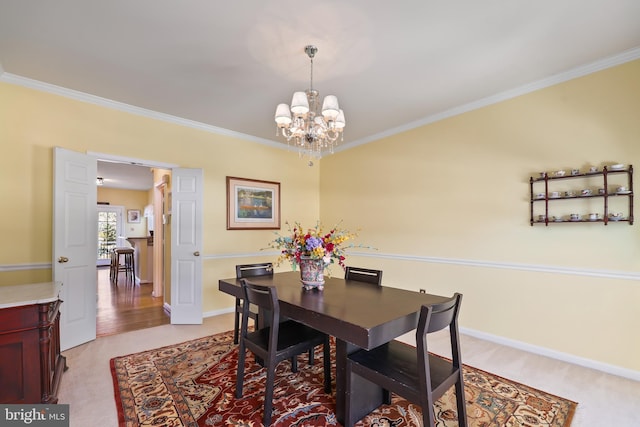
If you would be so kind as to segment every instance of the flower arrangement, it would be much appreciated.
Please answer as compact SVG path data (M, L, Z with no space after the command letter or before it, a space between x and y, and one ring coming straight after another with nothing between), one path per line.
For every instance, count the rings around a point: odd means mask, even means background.
M319 222L314 228L304 229L299 222L295 222L292 227L290 223L286 221L289 231L289 235L285 236L276 233L277 237L269 244L269 248L279 249L281 253L276 262L276 265L280 265L285 260L290 262L294 272L300 263L301 257L307 257L318 260L323 259L325 267L333 263L338 263L344 270L345 266L345 249L349 247L356 247L352 244L347 246L343 246L346 242L355 238L357 234L340 228L337 226L325 232Z

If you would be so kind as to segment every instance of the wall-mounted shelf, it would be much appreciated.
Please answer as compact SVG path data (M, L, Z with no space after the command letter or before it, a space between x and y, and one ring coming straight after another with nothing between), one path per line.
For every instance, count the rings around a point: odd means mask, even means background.
M530 177L530 225L542 224L546 226L550 224L573 223L600 223L606 225L610 223L627 223L632 226L634 220L633 211L633 166L612 168L606 166L600 170L592 170L583 173L577 170L568 172L560 171L553 174L542 172L540 177ZM602 199L602 212L584 212L585 204L576 205L578 200L585 201L595 199ZM626 199L624 204L626 212L610 212L610 200ZM574 180L582 187L561 191L561 182L567 183L567 180ZM572 210L571 214L562 213L562 201L573 201L571 206ZM537 207L543 204L543 213L537 213L542 211Z

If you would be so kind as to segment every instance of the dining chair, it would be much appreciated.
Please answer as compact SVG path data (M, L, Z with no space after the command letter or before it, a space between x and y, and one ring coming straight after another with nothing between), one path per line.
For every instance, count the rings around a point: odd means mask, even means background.
M363 268L347 266L345 269L345 280L352 280L374 284L378 286L382 286L382 270L367 269Z
M245 278L240 280L246 303L243 307L243 315L238 360L236 387L236 398L242 398L246 350L250 350L256 358L263 360L266 371L263 423L266 427L271 425L276 366L283 360L294 358L298 355L311 350L318 345L323 345L324 365L324 390L327 394L331 393L331 366L329 337L325 334L296 321L290 320L280 321L280 308L276 288L248 282ZM249 303L257 306L270 316L269 326L249 332L247 325L249 314ZM297 372L297 366L292 363L291 368L293 372Z
M273 275L273 264L269 262L267 263L260 263L236 265L236 278L247 278L261 276ZM235 298L234 339L234 344L238 344L239 340L240 325L240 321L242 314L243 306L243 302L242 298ZM249 312L249 316L257 327L258 321L258 313L250 310Z
M370 350L359 350L348 356L346 367L346 382L347 398L345 412L345 427L352 427L357 420L351 408L357 401L352 385L358 376L378 385L384 389L397 394L413 403L422 406L423 426L435 426L434 402L444 394L451 386L455 385L455 391L459 426L466 427L467 421L458 326L457 321L461 303L462 295L457 292L452 298L441 304L421 307L416 336L416 348L396 340ZM429 334L449 327L452 361L428 353L427 338Z
M351 280L360 282L369 283L378 287L382 287L382 270L369 269L363 268L358 267L346 266L345 271L345 280ZM387 404L391 404L391 394L386 388L383 392L383 402Z

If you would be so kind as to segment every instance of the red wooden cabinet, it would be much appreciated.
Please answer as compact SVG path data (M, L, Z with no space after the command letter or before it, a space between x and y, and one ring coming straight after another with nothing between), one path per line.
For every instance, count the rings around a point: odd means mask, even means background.
M52 302L24 305L0 309L0 404L57 403L57 394L62 374L66 369L66 359L60 353L59 326L61 300L57 299Z

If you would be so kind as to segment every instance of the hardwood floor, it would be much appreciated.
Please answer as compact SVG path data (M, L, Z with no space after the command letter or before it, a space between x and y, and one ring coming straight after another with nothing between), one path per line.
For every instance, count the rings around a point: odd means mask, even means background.
M96 333L98 337L118 334L124 332L148 328L170 323L170 317L163 307L163 298L152 297L153 283L134 285L124 279L124 273L120 273L119 285L112 284L109 277L109 266L97 268L98 299L97 306Z

